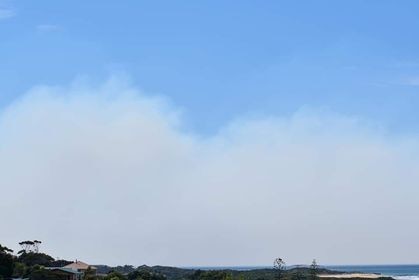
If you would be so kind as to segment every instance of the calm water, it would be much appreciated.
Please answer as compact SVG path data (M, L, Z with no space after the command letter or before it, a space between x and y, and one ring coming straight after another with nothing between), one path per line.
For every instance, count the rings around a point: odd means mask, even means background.
M334 270L353 272L376 273L384 274L382 275L392 276L398 279L419 279L419 265L344 265L340 266L327 266L325 267Z

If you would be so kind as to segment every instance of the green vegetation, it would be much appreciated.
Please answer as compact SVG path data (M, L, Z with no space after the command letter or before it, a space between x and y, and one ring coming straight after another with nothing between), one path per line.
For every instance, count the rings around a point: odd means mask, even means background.
M0 279L19 278L28 278L31 280L61 280L63 277L45 268L46 267L63 266L71 262L61 260L57 261L49 255L43 253L39 253L39 249L40 241L34 240L36 241L24 241L19 243L23 249L18 252L17 256L13 254L13 251L6 247L0 245Z
M276 272L275 279L276 280L283 280L285 275L286 268L285 263L282 259L283 258L276 258L274 261L274 268Z
M312 262L311 267L310 265L309 280L318 280L318 266L316 261L315 258Z
M3 247L0 243L0 279L3 278L11 277L13 273L14 267L14 258L12 254L13 251L6 247Z
M342 273L320 268L314 259L310 267L300 267L287 268L282 258L276 258L272 268L245 270L244 271L227 269L209 270L205 270L181 268L162 266L155 266L151 267L144 265L136 268L130 265L112 267L101 265L94 265L97 269L97 274L90 267L84 272L82 280L319 280L318 274L325 274ZM26 278L30 280L61 280L66 278L57 271L48 269L50 267L62 267L72 262L64 260L57 260L46 254L39 252L40 241L35 240L33 241L24 241L19 243L22 248L16 256L9 248L0 245L0 280L14 278ZM393 280L389 277L382 277L377 280ZM329 279L322 277L321 280L337 280L332 278ZM358 279L353 278L350 280L366 280L360 278Z
M25 277L27 277L31 280L62 280L62 277L59 275L51 271L46 269L43 267L39 265L34 265L36 266L32 267L30 273Z

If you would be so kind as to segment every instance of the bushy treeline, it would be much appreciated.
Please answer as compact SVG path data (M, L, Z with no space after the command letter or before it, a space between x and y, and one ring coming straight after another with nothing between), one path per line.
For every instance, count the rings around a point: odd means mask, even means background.
M19 251L18 255L14 255L12 250L4 246L0 245L0 279L17 278L27 278L36 280L41 279L49 279L53 280L57 279L53 277L53 273L43 268L48 267L64 266L72 262L62 260L56 260L50 256L46 254L33 251L27 251L25 250Z
M83 274L83 280L317 280L310 269L296 269L286 270L282 262L276 268L270 269L261 269L245 271L229 270L202 270L178 268L174 267L156 266L150 267L145 265L135 268L129 265L113 267L103 266L97 266L98 276L89 270ZM8 248L0 245L0 280L12 278L26 278L32 280L61 280L62 276L46 268L51 267L62 267L72 262L61 260L56 260L52 257L46 254L39 252L40 241L25 241L20 243L23 249L16 255Z
M147 272L153 275L159 275L168 280L314 280L310 268L301 268L285 270L280 279L278 277L278 272L274 269L264 269L244 270L246 271L228 269L210 270L191 269L171 267L161 266L155 266L151 267L145 266L141 266L136 269L138 270ZM121 269L126 270L130 268L118 266L114 268L121 275ZM98 269L103 272L108 271L113 268L110 268L104 269L103 267ZM125 278L117 278L123 280L133 280L127 277ZM147 280L163 280L161 279L144 279ZM131 273L126 274L131 276Z
M332 271L318 267L314 260L311 266L290 268L285 266L285 262L278 257L275 261L273 268L247 270L245 271L227 269L215 270L202 270L162 266L155 266L151 267L144 265L136 268L130 265L112 267L101 265L97 265L97 275L89 268L84 274L82 280L319 280L318 274L331 274L340 272ZM62 280L62 275L48 269L48 267L62 267L72 262L64 260L57 260L46 254L39 252L39 247L40 241L26 241L19 243L23 249L16 255L8 248L0 245L0 280L4 280L12 278L26 278L32 280ZM392 278L383 278L379 280L392 280ZM331 279L321 278L324 280L333 280ZM355 279L358 280L366 280L364 279Z
M72 262L63 260L56 260L52 257L38 251L40 242L25 241L20 243L21 246L25 248L14 255L12 250L4 246L0 245L0 280L15 278L23 278L33 280L63 280L63 276L46 268L51 267L62 267ZM167 280L164 275L139 268L135 269L131 266L120 266L115 268L110 268L105 275L95 275L92 270L88 269L83 276L83 280ZM37 246L36 250L32 249L34 244Z

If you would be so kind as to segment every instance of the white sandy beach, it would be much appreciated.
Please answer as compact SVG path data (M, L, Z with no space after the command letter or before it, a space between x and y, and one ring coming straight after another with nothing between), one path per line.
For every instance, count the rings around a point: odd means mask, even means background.
M319 277L326 278L337 278L342 279L359 278L363 278L376 279L384 276L377 274L373 274L355 273L350 273L346 274L325 274L319 275Z

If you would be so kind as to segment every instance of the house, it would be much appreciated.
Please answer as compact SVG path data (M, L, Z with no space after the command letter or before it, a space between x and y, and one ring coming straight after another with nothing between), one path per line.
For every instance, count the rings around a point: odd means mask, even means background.
M60 267L48 267L50 268L45 268L52 272L56 275L58 279L63 280L78 280L82 279L82 273L72 269Z
M88 270L90 270L91 274L96 275L97 269L96 267L92 266L80 261L76 260L76 261L63 267L63 268L68 269L79 272L83 274Z

